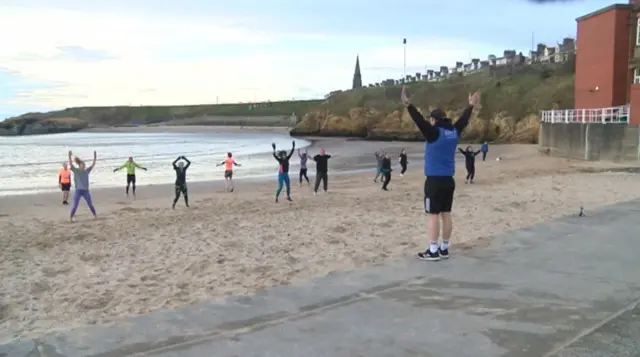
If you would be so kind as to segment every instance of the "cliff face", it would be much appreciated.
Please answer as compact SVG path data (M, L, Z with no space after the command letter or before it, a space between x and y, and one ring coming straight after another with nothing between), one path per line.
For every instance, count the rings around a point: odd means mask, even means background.
M572 108L574 93L572 68L540 66L534 67L513 68L507 73L498 74L489 72L473 74L467 77L452 77L436 83L419 82L407 84L412 101L424 114L437 107L444 109L452 119L456 120L461 111L467 105L468 93L478 90L482 92L481 104L474 111L470 125L463 135L463 139L469 141L483 141L533 143L537 141L539 126L539 114L541 110L557 108ZM400 102L401 87L375 87L336 93L317 108L305 115L290 134L294 135L345 136L360 137L375 140L424 140Z
M3 122L0 122L0 136L38 135L70 132L77 131L86 127L87 127L87 122L74 118L63 118L48 119L38 118L23 118L19 120L7 120Z

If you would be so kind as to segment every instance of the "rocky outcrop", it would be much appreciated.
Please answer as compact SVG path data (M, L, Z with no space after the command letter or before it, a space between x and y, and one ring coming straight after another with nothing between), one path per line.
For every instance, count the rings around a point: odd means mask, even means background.
M66 118L44 119L33 117L31 118L23 118L16 120L7 120L3 122L0 122L0 136L40 135L45 134L50 134L72 132L80 130L87 127L89 123L76 118Z

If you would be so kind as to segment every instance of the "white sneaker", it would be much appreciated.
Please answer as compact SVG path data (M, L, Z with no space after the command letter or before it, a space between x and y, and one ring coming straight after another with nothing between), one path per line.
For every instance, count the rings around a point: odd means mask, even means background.
M317 192L315 190L313 194L315 195L313 196L317 196Z

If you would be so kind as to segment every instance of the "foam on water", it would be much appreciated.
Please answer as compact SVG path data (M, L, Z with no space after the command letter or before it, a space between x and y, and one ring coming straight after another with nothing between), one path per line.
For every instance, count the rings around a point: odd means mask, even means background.
M170 163L178 156L183 155L190 159L192 164L188 174L188 181L192 182L222 179L223 168L214 166L225 158L226 152L231 151L236 159L243 166L236 168L238 177L258 177L277 172L277 163L271 156L271 143L275 142L278 148L290 149L292 138L284 133L248 133L72 133L52 135L13 137L0 138L0 195L25 194L58 190L57 185L57 174L62 162L66 161L68 151L72 150L75 154L89 162L95 149L98 153L98 161L91 177L92 188L122 186L126 173L121 171L113 174L113 169L120 166L129 156L133 156L136 162L148 168L148 172L138 171L138 185L171 183L176 179ZM296 147L301 148L308 146L310 142L296 138ZM292 168L298 161L295 155L292 159Z

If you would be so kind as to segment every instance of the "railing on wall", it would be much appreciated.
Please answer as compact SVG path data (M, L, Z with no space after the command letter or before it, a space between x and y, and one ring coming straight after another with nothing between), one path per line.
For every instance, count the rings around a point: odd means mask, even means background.
M541 121L547 123L598 123L605 124L628 123L630 112L630 105L625 105L623 106L594 109L577 109L555 110L546 110L541 112Z

